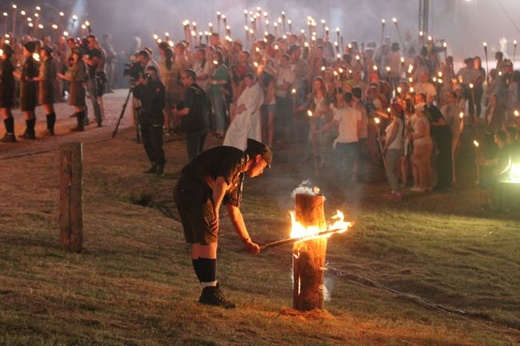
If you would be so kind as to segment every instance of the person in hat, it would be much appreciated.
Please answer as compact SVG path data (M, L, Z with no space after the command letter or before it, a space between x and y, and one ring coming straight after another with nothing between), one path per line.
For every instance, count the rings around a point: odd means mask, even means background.
M1 142L16 142L16 138L14 135L14 119L11 111L14 101L15 85L14 72L15 68L11 60L11 58L14 52L12 48L8 45L4 44L1 48L0 61L0 71L3 71L0 75L0 115L4 122L6 132Z
M47 123L47 135L54 136L55 134L54 128L56 120L56 115L54 109L54 87L57 76L56 67L52 54L52 48L49 46L43 46L40 50L40 56L43 60L39 70L39 76L34 79L39 82L39 86L38 90L39 94L39 102L43 107L45 111Z
M26 59L22 67L22 70L19 76L20 78L20 103L21 111L25 113L25 117L26 127L25 132L18 137L25 139L36 139L35 132L35 125L36 119L35 114L35 110L37 103L37 90L38 64L33 56L36 48L36 42L30 41L24 44L23 49L23 53Z
M218 146L204 151L198 155L187 165L182 169L180 177L174 189L174 197L183 227L186 241L192 245L192 262L195 273L202 287L202 293L199 299L200 304L217 306L229 309L236 305L225 299L216 278L218 237L220 225L219 215L221 204L226 205L230 219L235 231L243 243L246 250L252 254L258 254L260 250L259 246L253 242L247 229L240 209L243 187L243 182L246 175L253 178L261 175L266 167L270 167L273 155L271 149L264 144L249 138L247 148L243 151L234 147L224 146Z

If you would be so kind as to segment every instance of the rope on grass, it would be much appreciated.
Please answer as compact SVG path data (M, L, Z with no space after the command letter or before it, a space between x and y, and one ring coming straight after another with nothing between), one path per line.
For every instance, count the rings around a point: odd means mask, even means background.
M349 282L362 286L375 288L394 294L398 296L412 301L422 306L433 310L458 316L468 321L475 322L491 330L501 332L506 329L513 333L518 334L520 329L504 325L497 322L493 321L493 317L487 314L479 313L470 313L463 310L446 308L438 304L435 304L419 296L412 294L402 292L383 285L371 279L347 272L347 271L332 267L327 264L326 266L326 270L331 271L339 277L345 278Z

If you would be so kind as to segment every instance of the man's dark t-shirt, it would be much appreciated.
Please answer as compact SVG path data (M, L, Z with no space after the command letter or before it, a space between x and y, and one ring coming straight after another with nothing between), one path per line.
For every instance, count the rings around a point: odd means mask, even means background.
M94 49L87 51L87 53L86 54L88 59L93 59L91 58L97 57L100 61L102 58L102 53L99 49L95 48ZM94 78L96 74L97 66L97 64L93 64L95 65L88 65L89 76L92 78Z
M184 132L190 133L198 131L203 131L207 129L208 125L206 119L207 101L205 92L197 84L193 84L185 91L184 102L183 106L189 108L190 112L181 118L181 130Z
M242 184L244 176L242 172L246 163L247 155L242 151L234 147L226 146L218 146L204 151L198 155L187 165L181 171L184 176L192 179L204 186L206 193L211 194L218 177L224 177L226 181L230 186L224 198L224 203L239 206L241 200Z

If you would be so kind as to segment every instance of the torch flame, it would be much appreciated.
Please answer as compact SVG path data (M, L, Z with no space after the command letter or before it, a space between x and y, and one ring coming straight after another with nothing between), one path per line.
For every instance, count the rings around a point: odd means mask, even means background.
M335 215L330 218L337 221L335 221L331 224L328 226L328 230L332 231L333 230L338 230L338 233L343 233L347 231L349 227L353 226L353 222L345 221L344 218L344 213L339 210L337 210Z
M335 221L331 223L327 226L326 230L321 229L317 226L308 226L306 227L296 220L294 211L290 211L291 219L292 223L291 234L290 233L291 238L310 237L317 235L317 237L329 237L333 234L338 233L344 233L354 224L344 220L344 213L338 210L337 210L335 215L331 217ZM318 235L319 233L324 231L327 232L331 231L325 235Z
M476 148L480 147L479 146L479 142L476 140L474 140L473 143Z

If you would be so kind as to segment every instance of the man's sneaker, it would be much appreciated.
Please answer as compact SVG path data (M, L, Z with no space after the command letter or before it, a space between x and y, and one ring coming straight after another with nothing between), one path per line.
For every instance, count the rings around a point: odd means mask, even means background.
M36 139L35 135L31 133L26 131L27 132L25 132L21 135L19 135L19 138L23 139L27 139L32 140Z
M390 192L390 193L384 195L384 198L388 200L398 200L398 201L403 199L403 196L399 193L394 193Z
M226 309L232 309L236 307L233 303L225 299L223 295L221 290L216 286L204 287L201 295L199 299L200 304L216 306L222 307Z
M16 137L11 133L6 133L2 139L0 140L3 142L8 143L12 143L16 142Z

